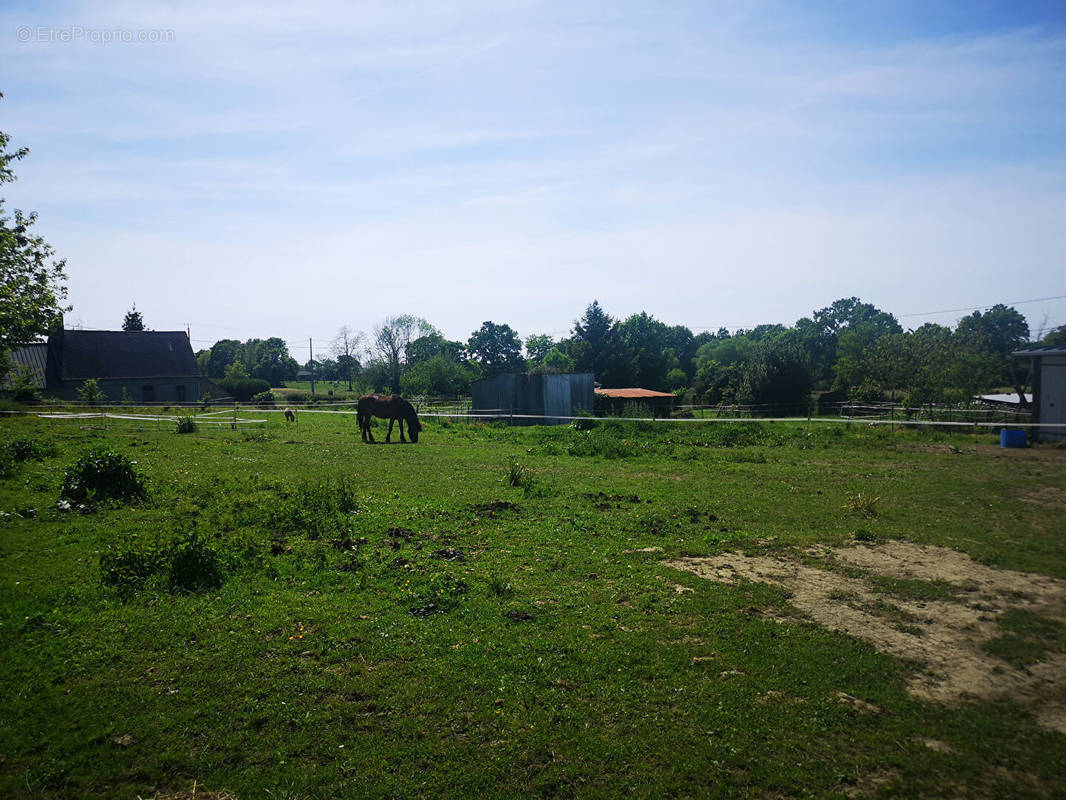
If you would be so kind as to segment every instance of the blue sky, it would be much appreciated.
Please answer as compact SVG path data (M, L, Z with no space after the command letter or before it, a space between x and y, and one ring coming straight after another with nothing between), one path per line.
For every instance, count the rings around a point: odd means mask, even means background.
M221 338L279 335L295 343L313 336L322 351L342 324L369 331L385 314L414 313L463 340L486 319L509 323L521 334L566 332L593 297L618 318L644 310L671 324L718 328L793 321L841 297L856 295L898 315L908 328L929 320L952 325L964 312L923 313L1066 294L1066 4L1005 2L640 3L459 1L446 3L33 3L0 10L0 127L33 151L5 192L9 205L40 212L39 230L68 261L73 322L92 328L116 327L133 301L153 329L191 328L197 348ZM1018 305L1035 328L1066 323L1066 299Z

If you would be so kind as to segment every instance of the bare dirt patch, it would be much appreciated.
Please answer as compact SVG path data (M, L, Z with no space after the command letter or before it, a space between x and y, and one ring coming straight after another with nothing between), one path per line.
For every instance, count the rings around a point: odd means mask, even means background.
M717 582L734 583L743 580L768 583L787 589L792 604L819 624L869 642L884 652L926 666L911 677L908 689L917 699L955 704L970 699L1006 699L1033 705L1040 724L1066 734L1066 653L1049 653L1046 658L1021 670L985 651L984 645L1003 633L997 621L1005 612L1021 609L1066 622L1066 582L1035 574L996 569L976 563L966 555L949 549L895 541L878 545L835 548L815 547L803 553L756 556L732 553L714 557L678 559L663 563ZM885 594L883 579L933 582L948 589L943 599L923 599Z

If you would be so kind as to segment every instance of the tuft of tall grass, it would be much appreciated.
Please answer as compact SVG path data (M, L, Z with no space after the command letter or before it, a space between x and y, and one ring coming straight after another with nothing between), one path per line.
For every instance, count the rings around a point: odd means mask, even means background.
M878 513L877 504L882 500L880 496L865 494L859 492L849 496L844 506L845 510L869 518L876 517Z

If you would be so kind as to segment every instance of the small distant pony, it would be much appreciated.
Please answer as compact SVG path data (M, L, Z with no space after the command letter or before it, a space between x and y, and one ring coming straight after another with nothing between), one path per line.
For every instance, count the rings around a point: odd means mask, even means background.
M284 415L287 422L295 422L296 418L296 415L294 410L288 407L284 409Z
M411 403L398 395L379 395L371 394L359 397L357 409L357 418L363 441L369 443L375 443L371 428L371 420L374 416L384 419L389 419L389 429L385 442L389 443L395 421L400 420L400 442L406 443L404 436L404 423L406 423L411 442L417 443L422 426Z

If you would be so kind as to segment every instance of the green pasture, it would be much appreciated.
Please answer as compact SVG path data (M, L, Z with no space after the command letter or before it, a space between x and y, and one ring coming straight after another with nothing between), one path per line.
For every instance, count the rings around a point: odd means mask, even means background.
M956 548L989 565L1066 579L1066 503L1027 501L1066 496L1066 449L1000 450L997 431L975 434L822 423L607 423L585 430L563 427L513 428L427 419L419 445L363 445L352 416L301 411L296 424L243 408L241 417L266 419L262 426L206 427L180 435L170 423L7 417L0 426L0 798L145 798L192 789L250 798L437 797L1061 797L1066 781L1066 736L1037 726L1031 708L1006 701L945 706L913 700L905 682L915 668L857 640L798 619L782 624L763 611L789 608L786 593L761 584L718 585L663 565L671 557L901 539ZM69 466L94 447L127 456L146 483L144 499L57 504ZM1020 615L1004 628L1003 663L1023 665L1066 649L1061 625ZM861 714L839 700L840 691L878 708Z

